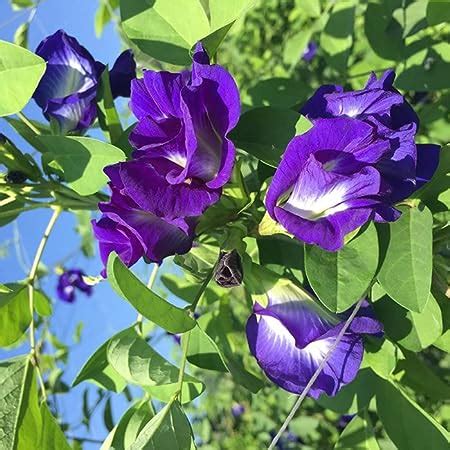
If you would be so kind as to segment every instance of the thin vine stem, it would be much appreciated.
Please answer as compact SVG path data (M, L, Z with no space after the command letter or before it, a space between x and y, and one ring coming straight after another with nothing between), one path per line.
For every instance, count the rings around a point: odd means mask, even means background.
M56 207L48 223L37 249L28 277L28 289L29 305L31 320L29 333L30 347L30 354L31 360L36 369L37 376L44 401L47 399L43 378L39 367L38 356L38 350L36 346L34 314L34 286L40 261L47 243L49 237L59 216L62 212L62 208Z
M189 307L189 308L193 314L194 313L202 296L206 289L214 273L215 267L215 265L208 274L204 281L203 282L193 301Z
M314 383L320 374L333 353L339 344L348 328L362 305L364 299L361 299L356 305L351 314L346 321L340 332L339 332L333 345L327 353L312 376L308 383L297 399L290 412L276 435L273 439L268 448L268 450L273 450L284 432L300 407L303 401Z
M189 346L191 331L188 331L182 341L182 356L179 373L178 382L178 386L177 393L180 403L182 402L182 388L185 372L187 360L187 354ZM189 308L191 314L195 314L195 310L199 303L213 275L214 271L214 266L206 277L201 286L197 294Z
M151 272L147 285L148 288L151 289L156 279L158 271L160 265L155 263L155 264ZM142 337L143 335L143 317L140 313L137 315L136 324L138 332Z
M22 122L35 134L37 135L41 135L42 134L40 130L31 122L31 120L26 117L22 112L18 112L17 115Z

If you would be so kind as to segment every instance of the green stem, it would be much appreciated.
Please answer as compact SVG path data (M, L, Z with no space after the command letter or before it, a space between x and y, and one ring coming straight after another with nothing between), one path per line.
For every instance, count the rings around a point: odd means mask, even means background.
M183 338L182 343L182 356L179 373L177 395L181 404L182 401L182 388L184 377L187 360L187 354L189 346L191 331L188 331ZM203 282L192 303L189 308L189 309L193 315L196 308L212 277L214 272L215 265L208 274Z
M180 403L181 405L182 401L182 388L185 371L187 360L187 351L188 351L191 332L187 332L182 342L183 344L182 358L180 368L178 380L178 387L177 391Z
M214 273L215 267L215 265L208 274L207 276L203 282L193 301L189 307L189 308L193 314L194 313L199 302L209 283Z
M39 129L22 113L18 111L17 115L22 122L35 134L37 135L41 135L41 133Z
M155 263L155 264L150 275L147 285L148 288L151 289L156 279L157 273L160 266L160 265ZM142 314L139 313L136 320L136 324L138 333L143 337L143 318Z
M268 450L273 450L284 432L293 418L314 383L322 371L326 364L341 341L345 333L359 310L364 300L362 298L355 306L351 314L345 322L334 343L323 359L296 401L289 414L268 448Z
M58 218L62 211L58 206L54 211L48 223L37 249L28 277L28 286L29 306L31 319L29 335L30 343L30 354L32 362L36 369L37 376L41 389L44 402L46 399L46 393L44 384L38 361L38 350L36 346L34 315L34 285L39 264L49 237Z

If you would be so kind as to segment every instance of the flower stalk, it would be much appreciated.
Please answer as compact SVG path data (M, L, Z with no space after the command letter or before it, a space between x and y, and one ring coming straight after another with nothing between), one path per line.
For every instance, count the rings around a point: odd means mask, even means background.
M28 289L29 305L31 320L29 333L30 345L30 354L31 360L36 369L37 376L41 389L44 402L46 399L46 393L42 375L39 366L39 361L38 349L36 345L34 315L34 286L38 268L40 262L49 237L59 216L62 212L62 208L56 207L48 223L37 249L29 274L27 282L28 282Z

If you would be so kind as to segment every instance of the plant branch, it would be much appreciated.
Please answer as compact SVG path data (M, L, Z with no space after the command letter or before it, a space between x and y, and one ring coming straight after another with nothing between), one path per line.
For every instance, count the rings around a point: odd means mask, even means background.
M151 272L147 285L148 289L152 290L151 289L156 279L158 270L160 266L159 264L155 263L155 264ZM143 336L143 318L142 314L139 313L136 320L136 324L139 335Z
M38 268L43 253L49 237L58 218L62 211L58 206L54 210L39 244L30 270L27 282L28 282L28 288L29 306L31 318L29 337L30 341L30 353L32 362L36 369L38 380L41 388L43 400L46 400L46 393L44 384L38 361L38 349L36 348L34 314L34 286Z
M204 281L203 282L193 301L189 307L189 308L193 314L194 313L197 306L210 281L214 273L215 265L208 274Z
M363 302L362 298L356 305L351 314L346 321L340 332L339 332L333 345L327 353L312 376L308 383L297 399L289 414L268 448L268 450L273 450L284 432L293 418L314 383L320 374L333 353L339 344L348 328L359 310Z
M41 133L39 129L22 113L18 111L17 115L22 122L35 134L37 135L41 135Z

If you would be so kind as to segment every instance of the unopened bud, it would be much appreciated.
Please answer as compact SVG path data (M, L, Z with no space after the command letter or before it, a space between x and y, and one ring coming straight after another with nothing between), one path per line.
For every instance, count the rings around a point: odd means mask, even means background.
M13 184L20 184L24 183L27 179L27 177L23 172L15 170L10 170L7 174L5 178L8 183Z
M214 279L216 283L223 287L228 288L235 287L241 285L243 278L243 270L239 253L235 249L230 252L221 252L217 266L214 275Z

